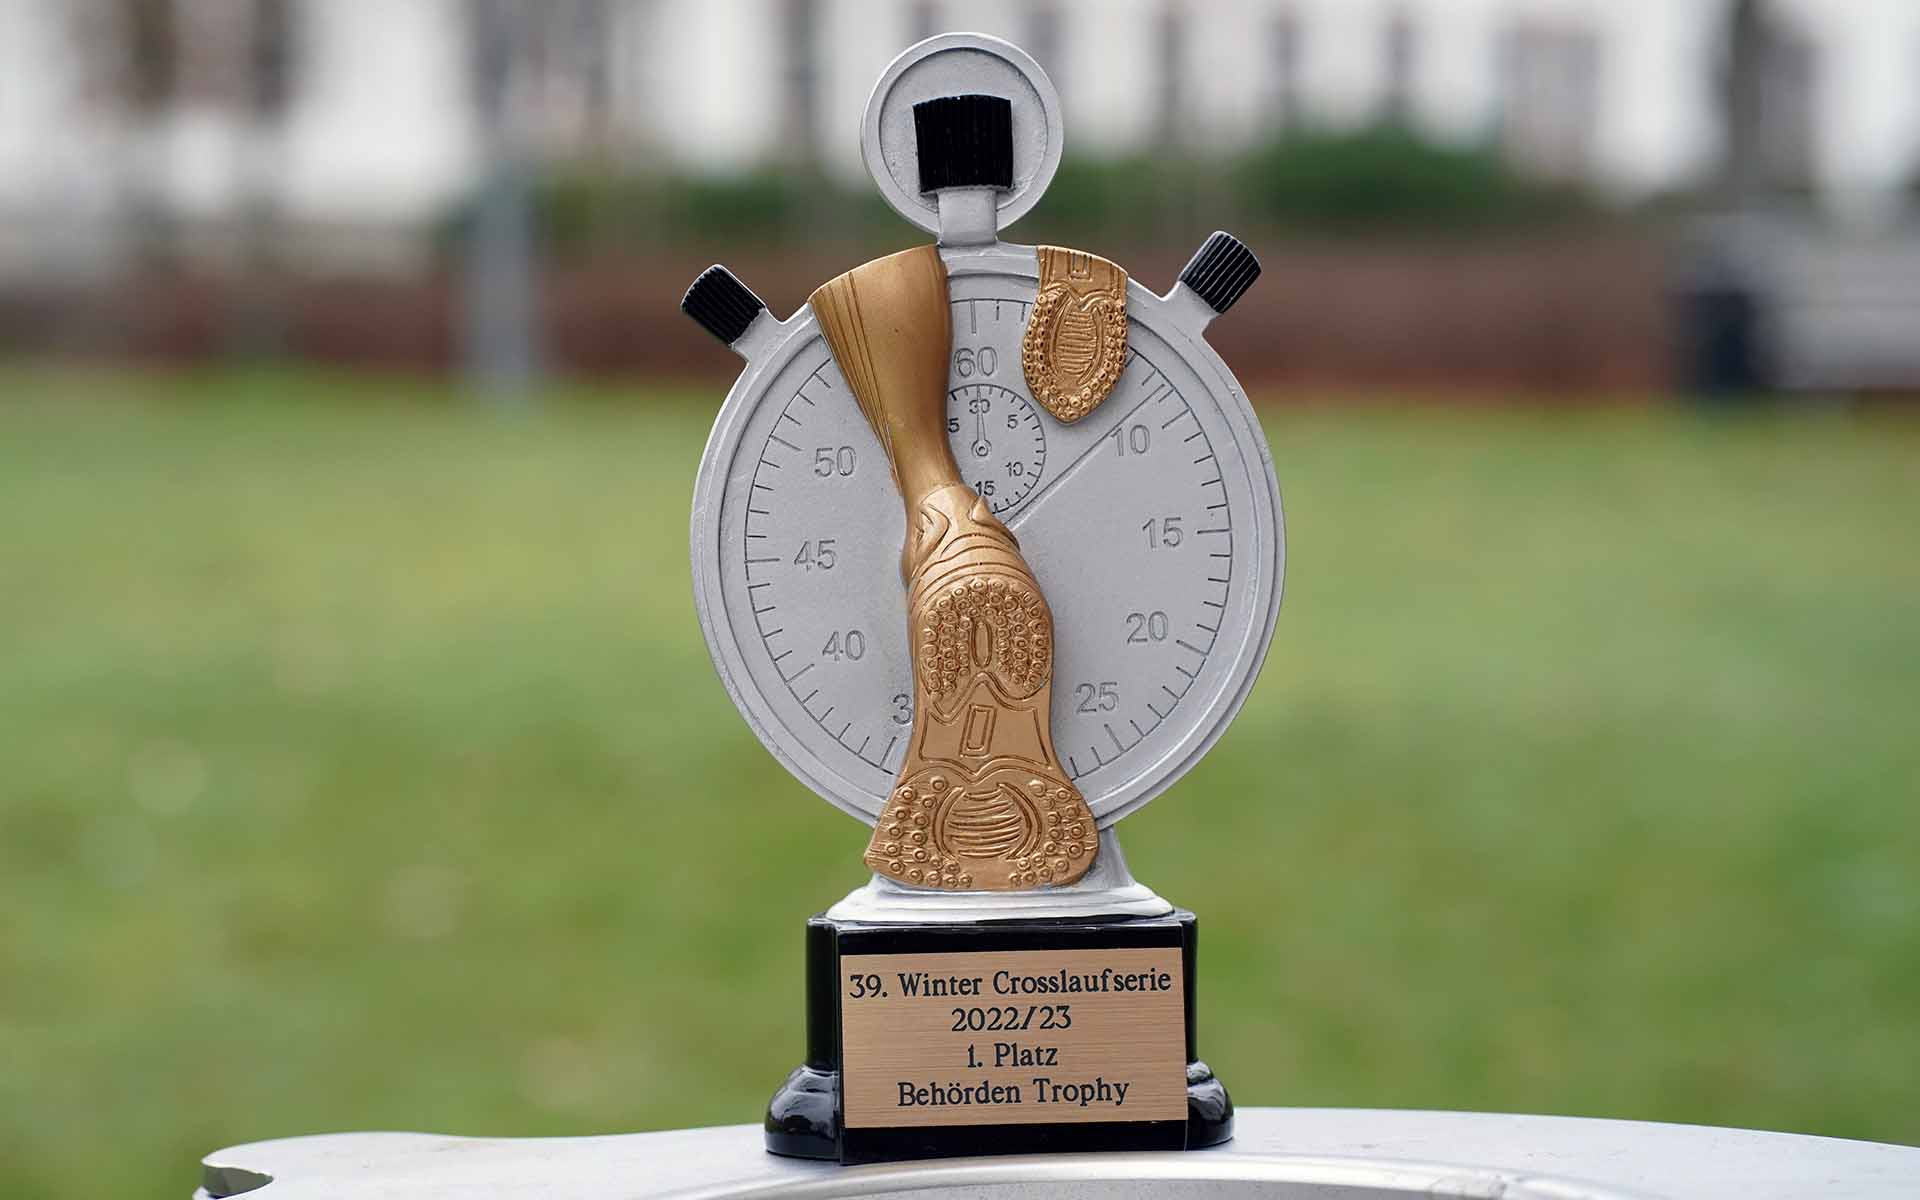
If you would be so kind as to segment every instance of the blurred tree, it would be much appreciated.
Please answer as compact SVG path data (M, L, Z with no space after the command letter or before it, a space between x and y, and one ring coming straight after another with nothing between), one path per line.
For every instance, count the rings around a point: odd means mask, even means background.
M247 358L276 357L285 350L293 303L282 252L289 228L280 190L285 164L282 148L285 119L295 97L302 27L297 20L293 0L253 0L249 10L240 72L245 129L238 225L239 260L246 286L246 301L236 306L228 334L234 353Z
M1719 89L1724 146L1716 183L1723 203L1746 207L1783 191L1803 193L1810 189L1814 173L1814 98L1818 60L1811 41L1784 23L1762 0L1737 0L1729 12L1724 63L1720 74Z
M177 75L178 46L175 36L175 12L172 0L120 0L126 49L125 78L127 96L134 110L151 113L162 108L171 100Z
M463 240L463 346L468 373L490 396L524 399L538 362L534 282L533 215L526 162L510 103L516 76L515 47L525 45L523 7L514 0L474 0L474 88L488 161Z

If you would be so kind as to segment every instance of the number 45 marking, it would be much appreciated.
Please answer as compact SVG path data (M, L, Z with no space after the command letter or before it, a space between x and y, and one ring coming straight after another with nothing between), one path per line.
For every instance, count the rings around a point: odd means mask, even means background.
M804 540L792 562L809 572L816 568L823 570L832 570L837 563L836 538L822 538L815 540Z

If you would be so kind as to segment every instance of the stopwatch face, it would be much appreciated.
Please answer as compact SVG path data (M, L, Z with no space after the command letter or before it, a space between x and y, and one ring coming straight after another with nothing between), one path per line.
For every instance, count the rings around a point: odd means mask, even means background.
M1110 397L1081 422L1064 426L1033 401L1022 374L1021 341L1037 287L1034 251L1002 245L989 252L947 253L952 338L946 433L962 475L1015 535L1054 612L1056 652L1052 719L1056 752L1103 827L1162 792L1214 742L1246 696L1268 645L1279 601L1283 544L1278 494L1265 441L1248 402L1182 307L1130 283L1127 364ZM764 744L810 788L870 823L885 801L906 752L914 705L900 560L905 518L886 458L805 308L756 352L720 414L696 484L693 534L696 598L708 642L728 690Z
M949 447L966 483L987 502L994 515L1005 520L1031 496L1046 473L1046 433L1039 414L1029 397L1000 383L974 382L952 387L947 396L947 423ZM971 374L989 379L998 374L1000 346L983 344L976 349Z

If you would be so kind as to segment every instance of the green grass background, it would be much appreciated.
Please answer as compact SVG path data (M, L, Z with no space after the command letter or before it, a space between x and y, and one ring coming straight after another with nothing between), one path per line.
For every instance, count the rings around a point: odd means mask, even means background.
M0 372L0 1196L185 1196L202 1152L237 1141L352 1128L555 1135L751 1121L800 1050L800 924L862 879L863 828L805 793L756 744L714 680L692 613L684 536L691 478L717 395L639 388L552 393L533 412L498 412L421 384L321 375L142 376ZM1286 604L1264 678L1228 738L1182 784L1123 828L1139 876L1202 915L1200 1043L1240 1103L1522 1110L1746 1125L1920 1142L1920 423L1890 415L1710 419L1658 409L1564 412L1307 407L1267 413L1291 533Z

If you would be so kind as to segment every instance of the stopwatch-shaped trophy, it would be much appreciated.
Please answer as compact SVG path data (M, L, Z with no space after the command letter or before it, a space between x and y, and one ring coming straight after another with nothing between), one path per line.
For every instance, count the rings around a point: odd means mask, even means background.
M1232 236L1214 233L1163 296L1088 251L1004 243L999 232L1038 203L1061 158L1059 96L1031 57L991 36L949 33L909 48L882 75L863 118L862 154L884 197L938 242L875 260L821 285L803 309L781 321L725 267L710 268L689 289L682 308L747 362L720 411L694 486L692 559L697 608L721 680L760 740L802 783L873 828L863 857L874 879L808 922L808 1057L777 1092L767 1113L767 1146L778 1153L851 1162L960 1153L1197 1147L1231 1136L1232 1103L1193 1047L1194 920L1130 876L1112 826L1173 784L1219 737L1252 688L1276 619L1284 557L1280 504L1268 446L1245 395L1203 336L1258 277L1255 256Z

